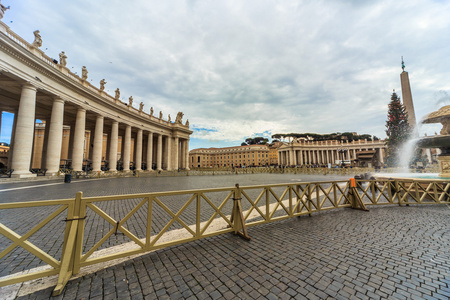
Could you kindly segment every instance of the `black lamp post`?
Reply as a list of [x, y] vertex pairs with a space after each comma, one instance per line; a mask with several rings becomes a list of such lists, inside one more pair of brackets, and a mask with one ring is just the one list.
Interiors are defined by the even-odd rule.
[[342, 154], [340, 155], [341, 157], [341, 166], [345, 165], [344, 164], [345, 153], [349, 150], [341, 148], [338, 151], [338, 153]]

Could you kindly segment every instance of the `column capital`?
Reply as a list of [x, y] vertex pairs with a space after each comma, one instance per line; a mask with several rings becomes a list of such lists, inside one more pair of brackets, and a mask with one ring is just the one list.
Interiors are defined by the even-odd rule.
[[56, 102], [63, 103], [67, 102], [65, 100], [58, 96], [54, 96], [56, 97], [53, 97], [53, 101]]
[[31, 83], [29, 82], [27, 82], [23, 84], [22, 87], [24, 89], [29, 89], [35, 91], [37, 91], [37, 88]]

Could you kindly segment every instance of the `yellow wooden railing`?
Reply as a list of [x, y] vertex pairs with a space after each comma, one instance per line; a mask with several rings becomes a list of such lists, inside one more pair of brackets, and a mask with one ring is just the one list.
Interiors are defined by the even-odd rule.
[[[208, 189], [108, 196], [94, 197], [83, 197], [82, 192], [77, 193], [75, 199], [54, 200], [0, 204], [0, 210], [24, 208], [28, 209], [41, 206], [56, 207], [45, 219], [22, 236], [0, 222], [0, 233], [13, 242], [0, 253], [0, 260], [17, 247], [21, 247], [48, 264], [48, 269], [20, 276], [11, 275], [0, 279], [0, 287], [47, 276], [59, 274], [58, 283], [52, 295], [59, 295], [69, 279], [83, 267], [154, 250], [199, 239], [232, 232], [250, 240], [247, 227], [304, 215], [310, 215], [314, 212], [347, 207], [366, 209], [367, 205], [406, 204], [435, 204], [450, 203], [450, 183], [438, 182], [378, 180], [368, 181], [356, 181], [352, 179], [348, 181], [333, 181], [280, 184]], [[60, 261], [29, 241], [30, 237], [52, 220], [65, 214], [66, 218], [63, 248]], [[90, 220], [99, 219], [109, 223], [110, 227], [94, 245], [89, 247], [85, 242], [86, 218]], [[103, 251], [106, 242], [119, 232], [131, 242], [131, 246], [117, 251]], [[116, 200], [131, 206], [124, 217], [117, 216], [112, 208]], [[135, 222], [142, 222], [145, 227], [145, 234], [132, 233]], [[138, 214], [141, 218], [135, 219]]]

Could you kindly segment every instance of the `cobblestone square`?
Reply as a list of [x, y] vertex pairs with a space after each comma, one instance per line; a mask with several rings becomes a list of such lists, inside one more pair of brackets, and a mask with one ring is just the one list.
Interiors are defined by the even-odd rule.
[[[315, 213], [311, 217], [305, 216], [247, 228], [252, 241], [246, 241], [232, 234], [226, 234], [155, 251], [68, 282], [63, 294], [53, 299], [385, 299], [448, 299], [450, 295], [450, 209], [445, 205], [411, 205], [407, 206], [369, 206], [370, 211], [344, 209]], [[225, 177], [205, 179], [194, 188], [202, 188], [216, 180], [226, 183], [230, 179], [247, 186], [258, 177]], [[50, 297], [53, 287], [20, 296], [16, 299], [46, 299]], [[269, 183], [290, 181], [288, 177], [268, 178]], [[144, 182], [135, 181], [134, 188], [139, 190], [149, 189]], [[30, 193], [30, 189], [0, 193], [0, 197], [9, 193]], [[167, 188], [165, 182], [161, 181], [158, 188]], [[0, 191], [11, 186], [0, 185]], [[99, 180], [102, 184], [106, 188], [107, 181]], [[61, 188], [74, 188], [63, 184]], [[94, 184], [86, 182], [86, 186]]]

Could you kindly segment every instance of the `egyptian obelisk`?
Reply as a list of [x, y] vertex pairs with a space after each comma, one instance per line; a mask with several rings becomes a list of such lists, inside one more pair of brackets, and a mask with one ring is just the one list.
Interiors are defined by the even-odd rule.
[[405, 107], [408, 114], [408, 122], [411, 127], [414, 128], [417, 126], [414, 108], [411, 91], [409, 79], [408, 72], [404, 71], [405, 67], [403, 60], [403, 56], [402, 59], [402, 73], [400, 74], [401, 84], [401, 88], [402, 94], [403, 104]]

